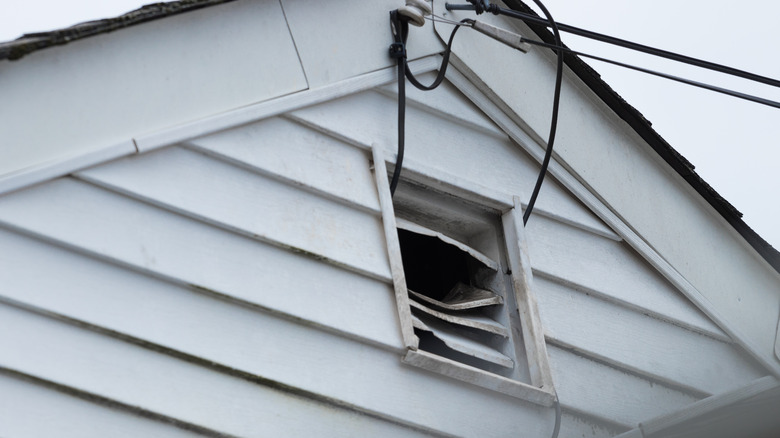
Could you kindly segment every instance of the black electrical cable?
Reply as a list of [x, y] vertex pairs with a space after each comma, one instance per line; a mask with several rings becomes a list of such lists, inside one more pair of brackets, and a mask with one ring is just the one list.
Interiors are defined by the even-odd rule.
[[[556, 78], [553, 99], [553, 104], [550, 131], [548, 138], [547, 146], [540, 170], [537, 180], [523, 216], [523, 223], [526, 224], [531, 214], [546, 174], [552, 154], [557, 128], [563, 70], [563, 51], [556, 49], [557, 57]], [[552, 29], [557, 46], [562, 46], [559, 30], [556, 23], [547, 9], [540, 0], [534, 0], [534, 3], [540, 8], [547, 18]]]
[[556, 414], [554, 428], [551, 438], [557, 438], [559, 434], [560, 430], [561, 420], [562, 415], [561, 408], [559, 400], [556, 395], [555, 402], [554, 400], [555, 416]]
[[567, 53], [611, 64], [625, 68], [660, 77], [697, 87], [746, 100], [776, 108], [780, 108], [780, 102], [767, 99], [704, 83], [644, 68], [577, 51], [564, 47], [539, 41], [528, 39], [524, 37], [520, 40], [526, 43], [556, 50], [561, 50]]
[[405, 83], [404, 74], [407, 67], [405, 48], [405, 41], [403, 27], [408, 27], [408, 23], [401, 19], [396, 11], [391, 11], [391, 30], [393, 34], [395, 42], [390, 47], [390, 56], [397, 58], [398, 84], [398, 119], [397, 124], [398, 134], [398, 149], [395, 167], [390, 185], [391, 198], [393, 196], [399, 179], [403, 161], [405, 146]]
[[438, 74], [430, 86], [423, 85], [415, 78], [407, 63], [405, 46], [408, 33], [408, 20], [395, 11], [390, 11], [391, 29], [395, 41], [390, 47], [390, 56], [398, 59], [398, 149], [396, 162], [390, 185], [391, 198], [393, 196], [399, 180], [403, 162], [405, 147], [405, 110], [406, 106], [405, 77], [417, 88], [428, 92], [438, 87], [444, 79], [449, 64], [449, 60], [455, 35], [461, 25], [474, 21], [470, 19], [465, 19], [455, 26], [450, 36]]
[[[727, 66], [664, 50], [599, 33], [561, 23], [557, 23], [559, 30], [598, 41], [672, 60], [706, 69], [711, 70], [776, 87], [780, 87], [780, 80], [775, 79]], [[538, 24], [550, 27], [549, 21], [537, 16], [505, 8], [493, 7], [488, 12], [520, 19], [527, 23]], [[476, 10], [475, 5], [455, 5], [447, 3], [445, 7], [449, 10]]]

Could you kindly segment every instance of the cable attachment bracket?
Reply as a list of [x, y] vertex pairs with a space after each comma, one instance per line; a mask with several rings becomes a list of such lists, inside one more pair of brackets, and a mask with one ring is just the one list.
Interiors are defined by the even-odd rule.
[[402, 58], [406, 58], [407, 55], [406, 52], [405, 44], [401, 42], [395, 42], [390, 45], [389, 50], [389, 54], [391, 58], [395, 59]]

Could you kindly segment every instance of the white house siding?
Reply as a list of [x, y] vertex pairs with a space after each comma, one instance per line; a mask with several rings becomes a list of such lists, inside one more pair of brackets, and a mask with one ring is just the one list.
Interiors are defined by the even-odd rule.
[[[640, 420], [670, 412], [704, 397], [733, 389], [767, 374], [723, 332], [595, 216], [552, 180], [547, 181], [528, 226], [529, 252], [535, 275], [534, 284], [547, 339], [556, 386], [565, 410], [584, 418], [617, 427], [636, 425]], [[451, 181], [466, 181], [469, 187], [501, 202], [512, 194], [529, 195], [539, 167], [473, 106], [463, 100], [452, 86], [446, 85], [445, 90], [422, 94], [416, 90], [408, 90], [406, 167], [412, 173], [436, 172], [436, 176], [449, 175]], [[381, 143], [391, 155], [395, 147], [395, 133], [385, 125], [395, 117], [393, 85], [291, 113], [291, 117], [311, 127], [354, 144]]]
[[[0, 197], [0, 382], [12, 397], [37, 397], [49, 406], [89, 415], [95, 410], [110, 427], [157, 428], [171, 434], [195, 433], [240, 436], [406, 436], [429, 435], [549, 437], [554, 419], [552, 410], [401, 364], [402, 344], [368, 149], [375, 142], [394, 152], [395, 97], [392, 87], [383, 87], [160, 150], [122, 159]], [[710, 394], [726, 390], [762, 375], [729, 341], [725, 335], [649, 268], [609, 229], [553, 180], [547, 182], [528, 228], [529, 249], [555, 383], [564, 411], [561, 437], [612, 436], [651, 416], [667, 413]], [[511, 203], [512, 195], [528, 196], [538, 167], [449, 83], [442, 90], [424, 95], [410, 90], [407, 129], [407, 172], [461, 183], [495, 203]], [[70, 422], [72, 417], [48, 417], [29, 430], [20, 422], [0, 421], [0, 435], [29, 436]], [[98, 426], [73, 434], [103, 436]]]
[[273, 0], [244, 0], [219, 5], [144, 23], [117, 31], [75, 41], [63, 46], [31, 53], [18, 62], [0, 61], [0, 88], [5, 96], [0, 102], [1, 133], [4, 147], [0, 154], [0, 175], [27, 167], [98, 149], [139, 135], [274, 97], [308, 88], [280, 3]]
[[[367, 151], [341, 143], [288, 120], [276, 119], [182, 145], [120, 160], [0, 197], [0, 296], [0, 368], [15, 379], [8, 396], [30, 390], [25, 379], [35, 379], [39, 398], [50, 393], [52, 406], [65, 403], [69, 409], [103, 409], [109, 401], [118, 427], [125, 427], [142, 412], [144, 425], [169, 422], [197, 433], [243, 436], [413, 436], [427, 433], [463, 436], [511, 436], [522, 430], [528, 436], [547, 436], [552, 430], [552, 410], [402, 365], [400, 334]], [[15, 436], [36, 436], [38, 430], [67, 426], [69, 418], [45, 418], [40, 429], [10, 429], [14, 423], [2, 421]], [[564, 426], [569, 430], [582, 422], [567, 414]], [[101, 437], [100, 427], [82, 433]]]

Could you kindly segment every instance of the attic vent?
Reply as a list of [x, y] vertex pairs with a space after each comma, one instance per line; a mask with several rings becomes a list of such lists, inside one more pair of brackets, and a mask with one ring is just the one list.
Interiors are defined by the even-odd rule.
[[504, 297], [497, 286], [501, 284], [498, 263], [476, 250], [443, 234], [399, 218], [397, 222], [399, 242], [412, 313], [412, 321], [415, 332], [420, 339], [420, 349], [458, 362], [503, 375], [510, 375], [515, 366], [514, 360], [503, 352], [509, 351], [509, 327], [498, 321], [503, 311]]

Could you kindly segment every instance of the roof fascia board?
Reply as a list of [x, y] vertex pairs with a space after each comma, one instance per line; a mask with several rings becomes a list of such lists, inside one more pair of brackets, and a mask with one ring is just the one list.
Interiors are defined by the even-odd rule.
[[0, 175], [90, 151], [133, 137], [308, 88], [279, 1], [235, 1], [143, 23], [30, 54], [20, 61], [0, 61], [0, 88], [4, 92], [0, 103], [0, 133], [5, 147], [0, 149]]
[[[231, 111], [207, 117], [191, 122], [88, 151], [81, 151], [66, 157], [52, 160], [5, 175], [0, 180], [0, 195], [21, 189], [119, 158], [138, 153], [142, 153], [261, 120], [301, 108], [380, 86], [396, 80], [396, 67], [391, 67], [341, 81], [313, 90], [306, 90], [247, 106]], [[434, 70], [440, 66], [441, 56], [435, 55], [409, 62], [409, 66], [415, 74], [423, 74]]]
[[[724, 220], [722, 215], [708, 203], [673, 169], [624, 121], [611, 112], [596, 110], [594, 93], [567, 68], [561, 102], [561, 114], [554, 156], [561, 169], [567, 169], [579, 186], [586, 187], [596, 201], [616, 220], [607, 223], [621, 228], [619, 233], [638, 250], [658, 269], [710, 317], [777, 374], [780, 364], [773, 357], [780, 305], [780, 275]], [[549, 124], [555, 64], [549, 53], [534, 49], [523, 55], [473, 32], [463, 32], [456, 39], [451, 60], [486, 95], [519, 126], [526, 130], [526, 142], [533, 142], [534, 146], [523, 145], [534, 157], [539, 155]], [[516, 26], [503, 17], [484, 15], [479, 18], [504, 28]], [[448, 38], [451, 26], [438, 23], [436, 29], [442, 39]], [[470, 15], [454, 11], [447, 18], [458, 20]], [[498, 68], [495, 59], [503, 60]]]
[[[560, 183], [570, 191], [630, 245], [635, 250], [733, 339], [764, 367], [780, 378], [780, 364], [773, 360], [771, 355], [757, 345], [723, 314], [693, 285], [587, 186], [581, 182], [580, 178], [559, 161], [555, 153], [547, 171]], [[514, 118], [507, 114], [493, 99], [482, 91], [481, 87], [470, 80], [471, 74], [467, 68], [463, 74], [462, 61], [454, 54], [451, 58], [453, 65], [448, 72], [449, 81], [484, 112], [521, 147], [535, 159], [541, 162], [544, 155], [544, 148], [515, 122]]]
[[[305, 107], [328, 101], [373, 88], [395, 81], [397, 76], [397, 67], [390, 67], [340, 81], [317, 88], [294, 93], [205, 118], [135, 138], [140, 153], [247, 124]], [[441, 59], [437, 54], [409, 62], [409, 68], [416, 74], [422, 74], [438, 69]]]
[[50, 162], [34, 166], [0, 177], [0, 195], [2, 195], [75, 172], [83, 169], [137, 153], [136, 145], [132, 140], [128, 140], [84, 153], [78, 153], [74, 155]]

